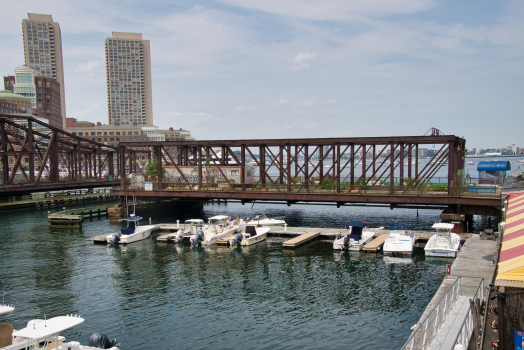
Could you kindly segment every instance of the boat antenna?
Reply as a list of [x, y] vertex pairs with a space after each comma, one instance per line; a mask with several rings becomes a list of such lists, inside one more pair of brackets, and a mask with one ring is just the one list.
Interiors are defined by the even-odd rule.
[[135, 216], [135, 196], [133, 193], [133, 213]]
[[253, 201], [253, 203], [251, 208], [252, 210], [256, 201]]
[[129, 213], [128, 202], [127, 193], [126, 196], [126, 207], [127, 217], [129, 217]]

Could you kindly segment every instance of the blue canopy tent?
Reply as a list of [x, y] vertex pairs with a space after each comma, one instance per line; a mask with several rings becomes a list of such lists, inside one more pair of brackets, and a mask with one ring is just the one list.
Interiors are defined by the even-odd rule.
[[477, 171], [479, 171], [479, 184], [490, 184], [499, 185], [503, 184], [505, 178], [508, 170], [511, 170], [511, 166], [509, 161], [480, 161], [477, 166]]

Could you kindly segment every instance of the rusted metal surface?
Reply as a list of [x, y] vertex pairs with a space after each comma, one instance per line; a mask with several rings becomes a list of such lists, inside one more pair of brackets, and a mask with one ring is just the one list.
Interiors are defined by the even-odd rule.
[[[65, 187], [72, 188], [78, 186], [89, 187], [94, 183], [98, 186], [114, 183], [120, 175], [113, 167], [120, 162], [117, 148], [109, 146], [80, 137], [44, 123], [35, 118], [25, 116], [0, 114], [0, 154], [1, 162], [0, 193], [14, 193], [21, 190], [21, 186], [25, 191], [51, 189], [57, 187], [61, 188]], [[114, 181], [107, 181], [110, 175]], [[82, 186], [89, 182], [90, 186]]]
[[[450, 205], [466, 212], [499, 213], [500, 197], [497, 193], [484, 196], [468, 193], [464, 177], [464, 158], [465, 140], [455, 136], [433, 132], [430, 136], [335, 138], [267, 140], [223, 140], [139, 143], [135, 142], [121, 143], [121, 159], [125, 162], [124, 169], [133, 169], [132, 160], [140, 154], [158, 152], [159, 166], [193, 166], [196, 176], [181, 178], [179, 183], [169, 183], [165, 180], [160, 180], [153, 186], [154, 191], [136, 193], [142, 196], [211, 199], [236, 199], [248, 202], [256, 201], [319, 202], [354, 203], [387, 203], [391, 205]], [[206, 168], [214, 167], [223, 179], [229, 182], [224, 169], [233, 164], [240, 166], [242, 176], [239, 183], [231, 184], [227, 191], [220, 191], [204, 179], [203, 174]], [[258, 179], [248, 184], [244, 175], [250, 161], [258, 170]], [[432, 185], [432, 178], [447, 165], [447, 175], [440, 189]], [[420, 151], [428, 151], [429, 146], [433, 147], [430, 158], [425, 165], [419, 167]], [[117, 195], [126, 195], [126, 180], [122, 179], [120, 189], [113, 191]]]

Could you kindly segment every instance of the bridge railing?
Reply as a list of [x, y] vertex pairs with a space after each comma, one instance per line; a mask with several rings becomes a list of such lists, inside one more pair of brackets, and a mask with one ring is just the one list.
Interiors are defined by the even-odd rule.
[[400, 350], [423, 350], [427, 349], [429, 345], [436, 335], [439, 328], [444, 322], [447, 314], [452, 308], [454, 303], [458, 298], [460, 294], [460, 285], [461, 277], [459, 276], [426, 317], [419, 323], [417, 325], [404, 345]]
[[[388, 195], [419, 196], [449, 196], [449, 192], [454, 197], [487, 197], [491, 198], [500, 195], [501, 188], [493, 186], [485, 186], [481, 187], [473, 186], [466, 186], [454, 187], [448, 192], [448, 186], [438, 184], [434, 185], [430, 184], [420, 185], [415, 187], [385, 184], [378, 181], [372, 185], [358, 185], [342, 184], [339, 186], [335, 184], [309, 184], [309, 185], [294, 183], [289, 185], [284, 183], [244, 183], [224, 182], [216, 183], [204, 182], [201, 187], [196, 183], [176, 182], [152, 182], [152, 191], [193, 191], [216, 192], [237, 192], [260, 193], [295, 193], [329, 195], [343, 195], [362, 196], [377, 195], [381, 196]], [[131, 182], [126, 179], [125, 189], [130, 190], [145, 190], [145, 182]]]

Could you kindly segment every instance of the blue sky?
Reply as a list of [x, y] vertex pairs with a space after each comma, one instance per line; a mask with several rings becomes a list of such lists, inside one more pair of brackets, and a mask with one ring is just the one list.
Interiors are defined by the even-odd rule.
[[107, 106], [105, 77], [104, 40], [114, 31], [140, 32], [151, 41], [154, 123], [162, 128], [171, 127], [188, 129], [198, 139], [286, 138], [423, 135], [430, 127], [436, 127], [445, 133], [466, 137], [468, 147], [503, 147], [513, 144], [524, 147], [522, 135], [524, 98], [524, 2], [497, 0], [454, 1], [448, 0], [275, 0], [169, 1], [165, 0], [137, 1], [33, 1], [10, 2], [0, 13], [2, 49], [0, 53], [0, 75], [12, 74], [15, 67], [23, 63], [23, 52], [21, 22], [28, 12], [50, 14], [61, 26], [64, 57], [67, 116], [82, 120], [107, 122]]

